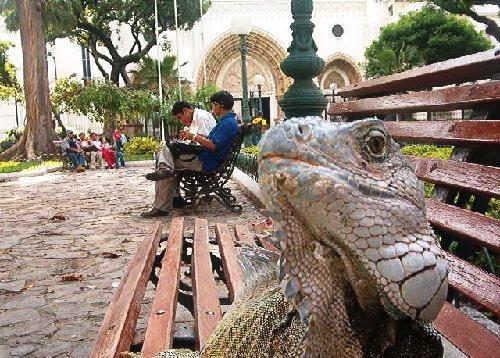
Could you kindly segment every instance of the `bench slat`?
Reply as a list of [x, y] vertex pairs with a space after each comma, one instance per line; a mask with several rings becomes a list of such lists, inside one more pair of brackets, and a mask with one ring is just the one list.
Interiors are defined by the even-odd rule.
[[172, 347], [179, 282], [181, 258], [183, 242], [183, 229], [184, 217], [174, 217], [170, 225], [168, 239], [165, 254], [162, 261], [162, 267], [157, 286], [148, 321], [144, 343], [142, 349], [142, 357], [154, 357], [160, 352]]
[[391, 75], [365, 81], [347, 86], [338, 90], [337, 94], [343, 97], [353, 97], [366, 96], [378, 94], [399, 92], [407, 90], [416, 90], [459, 83], [467, 82], [488, 77], [488, 75], [496, 73], [500, 67], [500, 56], [495, 56], [495, 49], [490, 50], [441, 62], [428, 65]]
[[223, 269], [228, 288], [230, 300], [233, 301], [236, 293], [238, 293], [242, 285], [242, 274], [241, 269], [237, 261], [237, 252], [234, 243], [234, 239], [228, 226], [229, 225], [217, 223], [216, 228], [217, 240], [223, 264]]
[[468, 317], [449, 303], [445, 303], [434, 323], [436, 329], [465, 354], [470, 357], [475, 358], [493, 358], [498, 357], [498, 349], [500, 342], [498, 338], [494, 335]]
[[195, 219], [195, 226], [192, 261], [193, 292], [195, 307], [194, 311], [195, 315], [195, 340], [196, 350], [201, 350], [206, 341], [221, 319], [222, 315], [218, 292], [213, 274], [208, 243], [208, 228], [207, 219]]
[[449, 281], [451, 286], [472, 301], [489, 310], [497, 317], [499, 317], [500, 309], [500, 279], [494, 276], [451, 254], [446, 252], [445, 256], [448, 261], [450, 266]]
[[481, 84], [469, 85], [418, 92], [406, 94], [392, 95], [382, 97], [361, 99], [346, 102], [332, 103], [329, 108], [328, 114], [333, 116], [346, 115], [365, 115], [399, 113], [431, 112], [481, 108], [488, 107], [488, 104], [493, 105], [500, 100], [500, 81], [492, 81]]
[[438, 185], [462, 189], [474, 194], [479, 194], [500, 199], [500, 168], [464, 162], [460, 162], [452, 160], [444, 160], [418, 157], [414, 156], [405, 156], [416, 166], [416, 174], [419, 179]]
[[136, 252], [129, 264], [117, 290], [113, 296], [102, 323], [90, 357], [94, 358], [109, 357], [119, 357], [121, 352], [128, 350], [133, 340], [137, 318], [140, 310], [142, 301], [153, 263], [154, 259], [161, 235], [161, 227], [158, 221], [154, 226], [152, 234], [140, 243]]
[[464, 239], [470, 240], [479, 245], [484, 246], [496, 252], [500, 252], [500, 220], [485, 216], [481, 214], [450, 205], [426, 199], [427, 211], [427, 219], [433, 227], [452, 234]]
[[450, 145], [464, 145], [468, 146], [476, 144], [500, 145], [500, 120], [466, 121], [385, 121], [384, 125], [392, 137], [397, 141], [415, 143]]
[[246, 224], [237, 224], [235, 227], [237, 241], [239, 241], [248, 245], [255, 246], [256, 246], [255, 239], [254, 241], [254, 236]]

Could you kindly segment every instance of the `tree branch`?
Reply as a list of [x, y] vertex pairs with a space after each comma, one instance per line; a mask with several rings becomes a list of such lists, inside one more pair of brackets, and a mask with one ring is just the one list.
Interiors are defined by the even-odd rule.
[[[91, 52], [94, 59], [94, 61], [99, 70], [103, 76], [104, 78], [108, 78], [109, 76], [98, 60], [100, 56], [106, 57], [98, 52], [96, 48], [96, 40], [90, 40], [89, 43]], [[111, 62], [110, 62], [111, 64], [113, 63]]]

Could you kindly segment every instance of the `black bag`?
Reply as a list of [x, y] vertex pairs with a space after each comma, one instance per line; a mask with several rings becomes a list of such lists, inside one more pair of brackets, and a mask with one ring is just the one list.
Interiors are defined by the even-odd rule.
[[[204, 149], [202, 145], [182, 142], [180, 141], [167, 142], [167, 146], [170, 150], [172, 154], [174, 159], [178, 159], [183, 161], [191, 161], [195, 159]], [[183, 158], [181, 159], [181, 155], [192, 155], [188, 158]]]

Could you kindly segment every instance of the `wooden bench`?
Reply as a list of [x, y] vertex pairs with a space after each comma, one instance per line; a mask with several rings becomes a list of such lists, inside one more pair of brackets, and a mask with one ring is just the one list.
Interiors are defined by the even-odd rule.
[[71, 163], [70, 163], [69, 159], [66, 155], [62, 155], [62, 141], [60, 140], [56, 141], [53, 141], [54, 146], [59, 159], [61, 161], [63, 168], [64, 169], [68, 169]]
[[210, 172], [186, 170], [180, 172], [180, 187], [188, 205], [196, 204], [201, 200], [211, 202], [214, 198], [231, 210], [241, 214], [242, 206], [236, 202], [236, 198], [231, 194], [231, 189], [224, 186], [231, 176], [239, 154], [244, 138], [251, 130], [251, 126], [245, 125], [240, 125], [236, 137], [233, 142], [230, 151], [218, 168]]
[[[163, 244], [160, 222], [155, 224], [149, 237], [140, 243], [123, 276], [111, 300], [102, 323], [90, 357], [119, 357], [121, 352], [134, 350], [140, 351], [143, 357], [153, 357], [159, 352], [172, 347], [196, 349], [202, 348], [211, 333], [217, 325], [226, 309], [242, 285], [242, 273], [236, 260], [236, 247], [242, 243], [270, 247], [268, 242], [258, 239], [254, 230], [245, 225], [237, 225], [233, 228], [225, 224], [217, 224], [215, 228], [215, 237], [210, 231], [206, 219], [195, 219], [193, 224], [183, 217], [173, 217], [169, 227], [168, 240]], [[155, 296], [149, 307], [149, 315], [147, 319], [147, 328], [145, 332], [136, 332], [136, 326], [148, 281], [155, 283]], [[186, 317], [175, 313], [184, 306], [192, 313], [191, 322], [186, 323]], [[179, 327], [192, 325], [194, 329], [187, 332]], [[183, 274], [188, 267], [189, 277]]]
[[[430, 65], [385, 77], [369, 80], [342, 88], [335, 94], [344, 100], [329, 105], [328, 113], [332, 119], [351, 120], [374, 116], [384, 120], [402, 117], [412, 117], [415, 113], [459, 110], [472, 111], [468, 119], [459, 120], [385, 121], [386, 127], [396, 141], [402, 144], [429, 144], [450, 146], [454, 147], [450, 160], [408, 157], [415, 164], [417, 176], [434, 187], [431, 197], [427, 199], [427, 217], [434, 230], [441, 238], [441, 244], [447, 251], [454, 245], [459, 245], [454, 252], [446, 254], [451, 266], [449, 301], [457, 304], [465, 300], [484, 311], [488, 311], [498, 319], [500, 312], [500, 280], [495, 274], [493, 264], [489, 264], [489, 273], [471, 263], [470, 259], [473, 253], [481, 252], [487, 260], [500, 252], [500, 219], [485, 216], [490, 200], [500, 198], [500, 81], [494, 79], [500, 72], [500, 55], [498, 49]], [[436, 321], [436, 326], [451, 342], [469, 356], [484, 357], [497, 354], [500, 344], [499, 339], [447, 303]]]

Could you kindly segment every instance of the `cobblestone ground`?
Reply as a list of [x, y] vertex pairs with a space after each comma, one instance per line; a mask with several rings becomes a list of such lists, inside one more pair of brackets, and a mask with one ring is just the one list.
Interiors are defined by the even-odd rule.
[[[124, 169], [89, 171], [80, 174], [64, 172], [0, 183], [0, 357], [22, 356], [29, 357], [87, 357], [109, 301], [131, 256], [135, 251], [138, 243], [148, 235], [153, 221], [140, 218], [139, 213], [147, 208], [153, 196], [154, 185], [142, 176], [151, 168], [146, 166], [136, 166]], [[239, 190], [234, 183], [229, 184], [244, 207], [242, 215], [229, 212], [217, 202], [184, 211], [174, 210], [173, 215], [206, 217], [212, 227], [217, 222], [237, 223], [254, 221], [263, 217]], [[168, 225], [169, 217], [163, 220]]]

